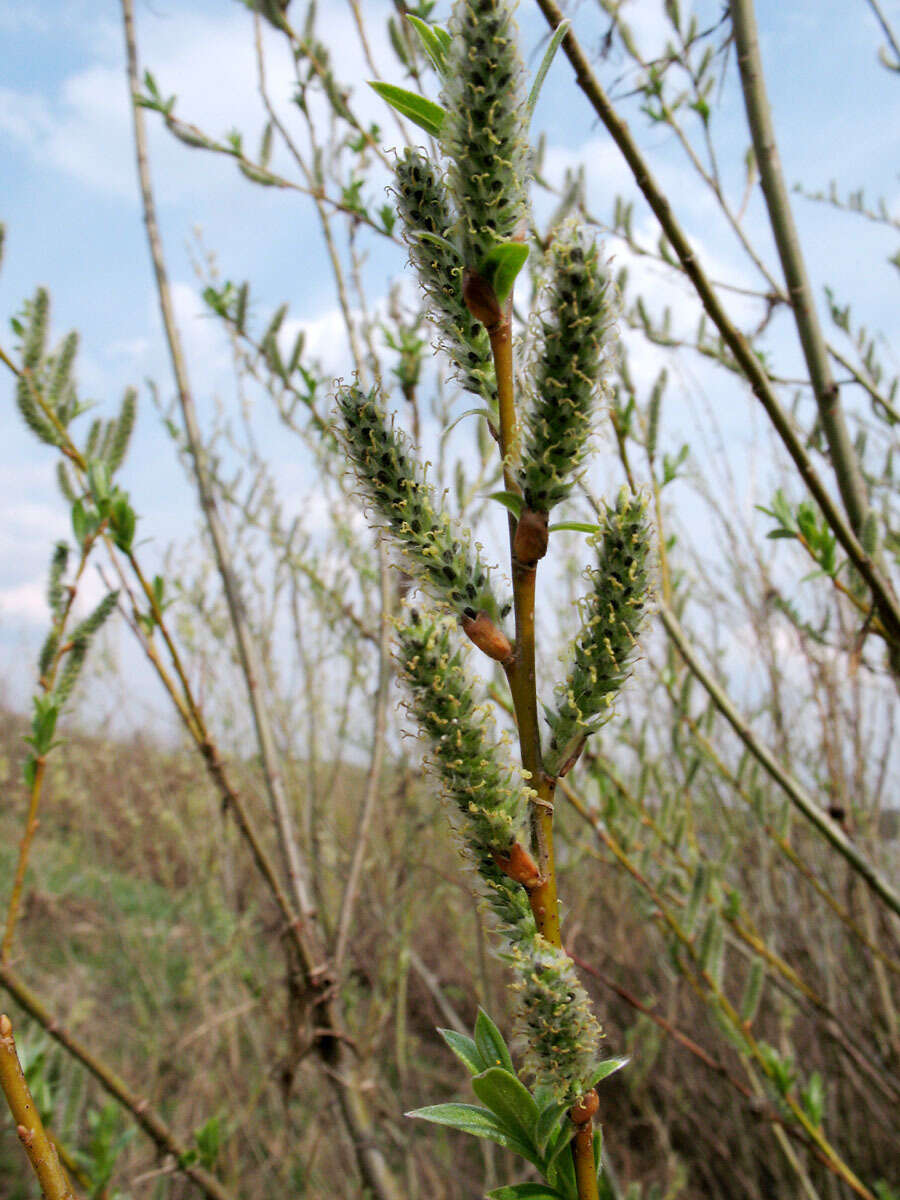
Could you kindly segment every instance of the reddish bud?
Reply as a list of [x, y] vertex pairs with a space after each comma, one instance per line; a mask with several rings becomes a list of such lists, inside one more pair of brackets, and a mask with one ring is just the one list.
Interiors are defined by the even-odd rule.
[[503, 321], [504, 315], [493, 288], [478, 272], [471, 268], [464, 268], [462, 280], [462, 293], [463, 299], [471, 315], [485, 326], [489, 331]]
[[481, 611], [473, 618], [462, 616], [462, 629], [471, 642], [490, 658], [503, 664], [512, 656], [512, 647], [507, 637], [495, 625], [487, 613]]
[[522, 512], [517, 524], [513, 545], [513, 552], [517, 561], [523, 566], [532, 567], [547, 553], [548, 539], [548, 513], [525, 508]]
[[599, 1098], [596, 1090], [592, 1090], [583, 1095], [580, 1099], [569, 1111], [569, 1117], [575, 1125], [584, 1125], [590, 1122], [598, 1110], [599, 1106]]
[[515, 842], [506, 855], [493, 853], [494, 860], [499, 869], [510, 878], [519, 883], [529, 891], [533, 890], [543, 882], [538, 866], [532, 856], [519, 842]]

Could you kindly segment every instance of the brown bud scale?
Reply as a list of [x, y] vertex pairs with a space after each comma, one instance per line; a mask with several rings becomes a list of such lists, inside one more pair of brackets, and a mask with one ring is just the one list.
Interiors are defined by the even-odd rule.
[[512, 654], [512, 646], [508, 639], [483, 610], [473, 618], [464, 615], [461, 622], [463, 630], [470, 641], [491, 659], [501, 663], [507, 662]]
[[478, 272], [471, 268], [466, 268], [463, 273], [462, 282], [462, 293], [465, 304], [472, 316], [479, 321], [490, 331], [503, 321], [504, 315], [493, 288]]
[[499, 869], [510, 878], [519, 883], [528, 891], [532, 891], [543, 882], [538, 866], [532, 856], [519, 842], [515, 842], [505, 856], [494, 852], [493, 857]]
[[583, 1095], [580, 1099], [569, 1111], [569, 1117], [575, 1125], [584, 1125], [591, 1121], [599, 1107], [599, 1098], [595, 1089]]
[[517, 524], [513, 545], [513, 552], [517, 561], [524, 567], [534, 566], [547, 552], [549, 536], [548, 531], [548, 513], [525, 508], [522, 512]]

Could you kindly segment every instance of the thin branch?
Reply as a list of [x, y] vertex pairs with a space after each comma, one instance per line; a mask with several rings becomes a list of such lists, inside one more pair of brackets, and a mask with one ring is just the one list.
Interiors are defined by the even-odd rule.
[[[619, 117], [592, 71], [570, 27], [561, 44], [575, 72], [576, 81], [613, 138], [627, 162], [641, 191], [661, 225], [705, 309], [731, 350], [754, 393], [760, 401], [826, 520], [862, 577], [870, 588], [886, 628], [894, 641], [900, 644], [900, 607], [891, 587], [862, 546], [817, 473], [799, 436], [781, 405], [762, 364], [746, 338], [728, 316], [702, 267], [685, 233], [675, 218], [669, 201], [661, 190], [623, 120]], [[549, 24], [554, 30], [563, 20], [563, 14], [554, 0], [535, 0]]]
[[170, 1128], [150, 1105], [148, 1100], [134, 1093], [120, 1077], [76, 1038], [53, 1016], [44, 1007], [35, 995], [7, 964], [0, 964], [0, 983], [24, 1010], [57, 1042], [82, 1064], [108, 1094], [130, 1113], [136, 1123], [155, 1144], [161, 1153], [173, 1156], [178, 1164], [177, 1170], [193, 1181], [208, 1200], [233, 1200], [232, 1196], [214, 1176], [197, 1164], [182, 1165], [189, 1156], [190, 1146], [180, 1142]]
[[59, 1160], [56, 1148], [48, 1135], [30, 1091], [17, 1054], [11, 1021], [4, 1013], [0, 1018], [0, 1088], [6, 1097], [18, 1136], [40, 1183], [44, 1200], [76, 1200]]
[[333, 975], [339, 982], [347, 948], [350, 930], [359, 896], [359, 883], [365, 857], [369, 847], [369, 835], [376, 806], [379, 796], [387, 726], [387, 715], [391, 676], [390, 643], [391, 626], [390, 621], [392, 596], [390, 584], [390, 568], [384, 543], [379, 546], [379, 572], [381, 599], [380, 633], [378, 649], [378, 678], [374, 709], [373, 743], [366, 782], [364, 798], [354, 839], [353, 853], [341, 904], [336, 943], [333, 956]]
[[847, 837], [839, 825], [828, 816], [805, 791], [798, 782], [782, 768], [766, 747], [762, 745], [721, 688], [699, 662], [673, 612], [662, 603], [658, 606], [661, 619], [668, 635], [688, 667], [707, 692], [715, 706], [732, 727], [746, 747], [786, 794], [791, 801], [845, 859], [852, 868], [895, 914], [900, 915], [900, 896]]
[[770, 224], [787, 284], [798, 333], [817, 403], [823, 431], [829, 447], [831, 461], [844, 506], [854, 531], [860, 535], [869, 510], [864, 481], [843, 412], [838, 388], [832, 376], [827, 350], [821, 328], [780, 163], [770, 105], [766, 91], [753, 0], [731, 0], [730, 7], [745, 106]]
[[158, 225], [148, 159], [142, 110], [136, 102], [140, 87], [132, 0], [121, 0], [123, 15], [137, 165], [146, 231], [155, 276], [160, 307], [201, 506], [205, 517], [227, 602], [254, 723], [265, 781], [278, 833], [279, 846], [299, 913], [308, 926], [308, 936], [315, 942], [315, 911], [306, 877], [307, 873], [300, 857], [267, 713], [259, 693], [261, 674], [258, 650], [250, 630], [246, 611], [210, 480], [183, 351], [175, 318]]

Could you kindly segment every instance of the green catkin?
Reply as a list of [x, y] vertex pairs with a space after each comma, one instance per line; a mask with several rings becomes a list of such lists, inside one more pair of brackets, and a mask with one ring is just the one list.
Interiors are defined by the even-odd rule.
[[523, 65], [518, 51], [513, 6], [508, 0], [456, 0], [449, 23], [450, 41], [447, 54], [447, 69], [441, 99], [447, 111], [440, 142], [450, 161], [448, 183], [458, 209], [458, 233], [465, 266], [478, 269], [487, 253], [498, 243], [523, 236], [527, 217], [527, 184], [530, 174], [530, 151], [527, 138], [528, 121]]
[[69, 547], [65, 541], [58, 541], [54, 548], [48, 577], [47, 602], [55, 622], [61, 619], [65, 604], [65, 595], [64, 578], [68, 563]]
[[445, 186], [434, 165], [417, 150], [407, 148], [395, 165], [396, 192], [399, 212], [404, 225], [411, 260], [430, 305], [430, 316], [438, 331], [441, 345], [455, 367], [457, 378], [462, 386], [492, 403], [496, 403], [496, 385], [489, 339], [483, 325], [471, 316], [462, 298], [460, 255], [449, 245], [441, 245], [420, 236], [424, 232], [449, 241], [453, 237], [455, 218], [451, 211]]
[[27, 307], [28, 325], [23, 339], [22, 350], [23, 371], [16, 385], [16, 402], [23, 419], [32, 432], [43, 442], [54, 445], [59, 445], [59, 436], [50, 421], [46, 419], [40, 402], [41, 396], [39, 381], [44, 362], [49, 316], [49, 293], [40, 287]]
[[62, 659], [62, 668], [53, 693], [60, 712], [71, 694], [86, 658], [91, 641], [113, 611], [118, 600], [118, 590], [107, 594], [89, 615], [68, 635], [71, 646]]
[[77, 352], [79, 339], [77, 333], [73, 331], [68, 334], [54, 358], [47, 395], [48, 402], [59, 417], [63, 425], [67, 425], [74, 413], [76, 400], [74, 385], [71, 378], [72, 369]]
[[127, 388], [124, 394], [118, 418], [114, 424], [107, 453], [104, 457], [111, 478], [121, 465], [127, 452], [136, 416], [137, 394], [134, 388]]
[[612, 715], [612, 703], [624, 681], [637, 649], [637, 636], [648, 606], [650, 533], [645, 514], [646, 500], [628, 495], [623, 489], [615, 505], [608, 507], [600, 531], [592, 540], [598, 554], [598, 566], [586, 572], [591, 590], [582, 602], [582, 630], [575, 643], [572, 663], [566, 683], [558, 690], [558, 708], [547, 714], [552, 733], [545, 764], [548, 773], [557, 774], [579, 751], [585, 739]]
[[574, 221], [567, 221], [557, 232], [549, 252], [547, 280], [542, 291], [532, 368], [533, 399], [527, 412], [521, 480], [528, 506], [545, 513], [568, 496], [587, 451], [596, 408], [603, 389], [603, 374], [609, 364], [615, 314], [614, 289], [607, 265], [600, 261], [597, 245], [585, 240]]
[[424, 586], [436, 598], [449, 604], [458, 612], [472, 616], [482, 610], [493, 616], [498, 610], [490, 588], [489, 572], [472, 548], [468, 532], [460, 530], [440, 508], [437, 498], [405, 437], [388, 422], [374, 390], [368, 395], [355, 386], [340, 387], [335, 395], [343, 421], [344, 442], [359, 481], [371, 505]]
[[525, 1047], [525, 1067], [560, 1101], [570, 1104], [592, 1087], [598, 1074], [602, 1033], [570, 957], [538, 934], [525, 889], [502, 872], [492, 855], [506, 851], [525, 822], [526, 792], [515, 780], [513, 768], [499, 763], [490, 740], [492, 725], [474, 699], [460, 648], [454, 647], [452, 621], [414, 618], [400, 630], [401, 675], [408, 691], [410, 710], [432, 747], [432, 765], [459, 814], [458, 828], [465, 851], [481, 879], [483, 893], [505, 946], [503, 954], [515, 971], [514, 989], [518, 996], [517, 1033]]
[[494, 725], [489, 711], [477, 704], [463, 665], [462, 651], [451, 642], [451, 620], [411, 624], [402, 630], [401, 659], [404, 680], [411, 698], [410, 710], [429, 739], [445, 792], [458, 808], [465, 822], [465, 836], [475, 852], [506, 854], [526, 824], [525, 802], [521, 783], [516, 780], [512, 766], [499, 763], [490, 740]]

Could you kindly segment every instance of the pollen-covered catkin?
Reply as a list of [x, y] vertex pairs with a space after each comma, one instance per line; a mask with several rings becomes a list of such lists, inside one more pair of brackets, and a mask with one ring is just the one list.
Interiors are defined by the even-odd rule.
[[336, 397], [343, 424], [343, 439], [359, 482], [371, 504], [420, 581], [434, 597], [450, 604], [458, 613], [497, 612], [497, 605], [490, 588], [489, 573], [472, 547], [469, 533], [456, 528], [450, 517], [442, 511], [433, 489], [428, 483], [407, 439], [389, 423], [373, 389], [370, 394], [353, 385], [338, 388]]
[[521, 482], [528, 507], [546, 513], [568, 496], [587, 451], [596, 408], [603, 391], [603, 376], [609, 365], [615, 312], [614, 289], [606, 263], [601, 262], [597, 246], [586, 239], [574, 221], [568, 221], [557, 231], [549, 252], [546, 281], [541, 293], [530, 381], [531, 401], [526, 413]]
[[461, 649], [453, 646], [451, 621], [439, 620], [411, 622], [401, 629], [400, 664], [410, 700], [410, 710], [431, 742], [435, 763], [445, 790], [462, 815], [464, 837], [476, 855], [504, 854], [517, 838], [528, 820], [523, 786], [511, 766], [500, 761], [490, 737], [494, 729], [490, 712], [477, 704], [464, 667]]
[[557, 690], [558, 708], [548, 715], [552, 738], [545, 759], [546, 770], [553, 775], [563, 770], [580, 750], [584, 740], [612, 715], [612, 705], [637, 650], [637, 636], [649, 603], [650, 532], [646, 519], [646, 500], [631, 496], [623, 489], [614, 505], [607, 509], [600, 531], [592, 540], [598, 554], [598, 565], [586, 573], [591, 588], [581, 604], [582, 628], [575, 642], [568, 680]]
[[436, 243], [421, 234], [434, 235], [452, 243], [456, 218], [451, 211], [445, 185], [434, 164], [416, 149], [407, 148], [398, 159], [395, 168], [396, 195], [411, 260], [430, 305], [429, 315], [438, 330], [441, 346], [450, 358], [461, 386], [492, 403], [496, 401], [496, 383], [489, 339], [484, 327], [469, 312], [463, 300], [461, 285], [462, 261], [460, 254], [449, 246]]
[[456, 0], [449, 23], [450, 40], [442, 101], [447, 112], [441, 137], [442, 147], [450, 159], [449, 186], [458, 208], [458, 232], [466, 266], [478, 270], [484, 257], [498, 243], [522, 236], [527, 216], [527, 183], [530, 173], [530, 152], [527, 139], [528, 120], [525, 99], [524, 69], [518, 50], [512, 3], [507, 0]]
[[598, 1073], [602, 1033], [570, 957], [538, 934], [525, 889], [508, 877], [498, 866], [495, 855], [507, 848], [526, 823], [526, 794], [512, 767], [501, 762], [492, 741], [493, 722], [475, 700], [461, 650], [454, 646], [453, 622], [414, 615], [400, 628], [399, 661], [412, 715], [428, 738], [432, 751], [431, 763], [459, 814], [458, 829], [466, 852], [482, 882], [484, 895], [516, 977], [513, 987], [518, 996], [517, 1032], [526, 1048], [526, 1068], [561, 1101], [572, 1103], [593, 1085]]

